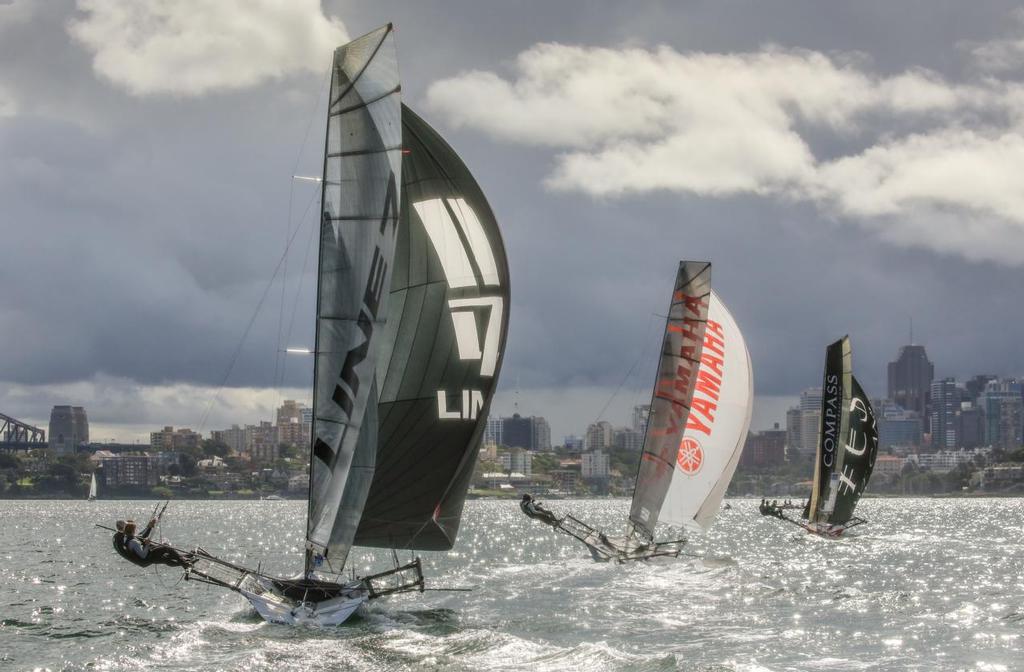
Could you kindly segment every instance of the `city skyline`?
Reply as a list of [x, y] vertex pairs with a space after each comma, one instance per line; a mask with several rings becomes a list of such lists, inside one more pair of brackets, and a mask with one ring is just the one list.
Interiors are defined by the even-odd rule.
[[[523, 412], [548, 416], [555, 437], [584, 428], [622, 386], [606, 417], [620, 424], [635, 398], [648, 395], [671, 273], [680, 258], [711, 259], [714, 285], [742, 327], [755, 366], [755, 430], [779, 422], [799, 391], [818, 382], [825, 343], [850, 332], [858, 376], [872, 396], [884, 396], [885, 370], [910, 319], [936, 366], [936, 377], [1022, 376], [1024, 329], [1016, 295], [1024, 282], [1024, 216], [1014, 183], [1004, 184], [1024, 153], [1019, 97], [1024, 17], [1012, 2], [991, 2], [981, 9], [952, 2], [858, 10], [801, 2], [785, 7], [747, 6], [740, 26], [725, 5], [631, 7], [570, 2], [534, 8], [529, 21], [514, 7], [473, 3], [288, 3], [282, 18], [259, 5], [237, 7], [250, 20], [223, 27], [193, 7], [136, 3], [120, 14], [105, 3], [8, 1], [0, 9], [0, 145], [8, 159], [0, 168], [8, 262], [0, 270], [7, 292], [0, 299], [0, 338], [12, 353], [0, 362], [0, 412], [41, 423], [53, 404], [87, 406], [97, 437], [141, 437], [163, 424], [216, 426], [268, 418], [280, 383], [287, 398], [308, 399], [309, 359], [279, 357], [279, 349], [311, 344], [313, 285], [306, 259], [313, 225], [303, 216], [316, 188], [291, 176], [318, 174], [322, 163], [318, 106], [330, 52], [339, 43], [388, 21], [396, 22], [405, 100], [449, 138], [480, 180], [507, 237], [512, 282], [511, 326], [496, 410], [510, 414], [517, 395]], [[289, 235], [299, 230], [285, 262], [287, 284], [266, 287]], [[264, 291], [269, 297], [241, 349], [237, 346]], [[255, 35], [272, 35], [273, 48], [252, 48]], [[587, 86], [598, 71], [608, 86]], [[589, 104], [616, 114], [587, 114]]]

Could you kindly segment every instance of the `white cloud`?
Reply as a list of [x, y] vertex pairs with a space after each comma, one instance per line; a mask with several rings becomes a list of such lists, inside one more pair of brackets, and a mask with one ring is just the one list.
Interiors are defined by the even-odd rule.
[[243, 88], [301, 71], [324, 71], [334, 48], [349, 39], [341, 21], [324, 16], [318, 0], [130, 0], [78, 0], [78, 8], [85, 15], [70, 22], [68, 32], [93, 54], [93, 67], [97, 74], [137, 96], [160, 94], [201, 95], [211, 91]]
[[[663, 46], [652, 50], [592, 48], [541, 43], [519, 55], [511, 79], [476, 70], [434, 83], [428, 90], [428, 105], [456, 126], [473, 127], [505, 141], [533, 144], [560, 150], [545, 183], [552, 189], [579, 191], [595, 197], [614, 197], [663, 190], [718, 197], [746, 194], [816, 203], [827, 213], [854, 219], [886, 241], [1015, 265], [1024, 264], [1024, 246], [1012, 244], [1024, 239], [1024, 190], [1016, 176], [1024, 160], [1024, 95], [1018, 83], [990, 78], [971, 85], [955, 84], [928, 70], [916, 68], [890, 76], [874, 75], [859, 61], [811, 51], [766, 47], [753, 54], [680, 53]], [[826, 156], [822, 146], [848, 147], [846, 154]]]

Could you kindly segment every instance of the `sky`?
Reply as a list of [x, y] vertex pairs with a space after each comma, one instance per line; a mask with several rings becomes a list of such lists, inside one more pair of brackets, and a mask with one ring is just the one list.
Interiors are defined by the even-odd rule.
[[333, 48], [388, 21], [395, 23], [404, 99], [446, 137], [472, 170], [499, 218], [510, 260], [512, 299], [509, 338], [494, 411], [547, 416], [556, 442], [599, 418], [626, 424], [630, 407], [649, 398], [660, 326], [679, 259], [712, 260], [714, 285], [744, 332], [755, 370], [755, 430], [783, 421], [785, 408], [801, 390], [819, 384], [825, 345], [846, 333], [852, 337], [855, 371], [870, 395], [884, 395], [886, 364], [910, 338], [925, 345], [939, 376], [1024, 375], [1024, 180], [1024, 11], [1009, 2], [910, 1], [857, 3], [716, 1], [631, 3], [572, 0], [562, 2], [234, 0], [0, 0], [0, 345], [0, 412], [45, 427], [52, 404], [84, 405], [95, 439], [134, 441], [167, 424], [205, 430], [268, 419], [282, 398], [310, 399], [309, 358], [279, 356], [283, 346], [309, 347], [313, 330], [316, 186], [292, 177], [320, 172], [325, 92]]

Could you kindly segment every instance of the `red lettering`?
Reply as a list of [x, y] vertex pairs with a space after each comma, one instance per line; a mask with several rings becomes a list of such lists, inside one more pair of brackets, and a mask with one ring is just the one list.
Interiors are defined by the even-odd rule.
[[720, 391], [721, 379], [706, 371], [700, 370], [697, 377], [696, 391], [716, 401], [719, 399]]
[[693, 418], [695, 411], [698, 412], [706, 418], [710, 423], [714, 423], [714, 413], [717, 409], [717, 405], [715, 402], [701, 398], [693, 398], [691, 405], [691, 412], [688, 418]]
[[710, 437], [710, 427], [706, 425], [691, 412], [687, 420], [686, 429], [699, 431]]
[[720, 379], [723, 375], [723, 359], [707, 353], [703, 353], [701, 357], [701, 366], [712, 370]]

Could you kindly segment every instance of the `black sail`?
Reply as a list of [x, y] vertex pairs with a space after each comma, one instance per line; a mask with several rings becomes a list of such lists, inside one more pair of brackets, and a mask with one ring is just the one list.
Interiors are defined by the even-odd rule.
[[840, 458], [834, 471], [837, 494], [834, 508], [828, 520], [833, 525], [846, 523], [852, 518], [855, 507], [866, 487], [872, 472], [878, 448], [878, 433], [874, 413], [869, 400], [855, 377], [851, 376], [852, 392], [848, 408], [848, 430], [844, 433], [840, 453]]
[[826, 350], [826, 359], [822, 385], [822, 398], [815, 466], [811, 497], [808, 504], [807, 517], [814, 522], [826, 522], [834, 507], [837, 491], [833, 484], [845, 429], [851, 395], [852, 360], [849, 339], [845, 337], [829, 345]]
[[[323, 176], [313, 400], [313, 421], [307, 530], [307, 569], [342, 571], [373, 475], [377, 430], [377, 364], [388, 307], [391, 271], [400, 207], [401, 138], [399, 84], [393, 34], [390, 24], [335, 50], [328, 113]], [[326, 556], [327, 567], [321, 566], [317, 556]]]
[[376, 470], [354, 543], [364, 546], [445, 550], [453, 545], [504, 353], [509, 313], [509, 275], [504, 246], [496, 220], [477, 182], [449, 144], [419, 116], [403, 105], [402, 211], [392, 279], [389, 315], [380, 369], [379, 431]]
[[711, 289], [711, 263], [685, 261], [680, 263], [670, 303], [651, 406], [629, 518], [634, 528], [644, 537], [652, 538], [673, 476], [681, 440], [686, 427], [695, 390], [707, 323]]

